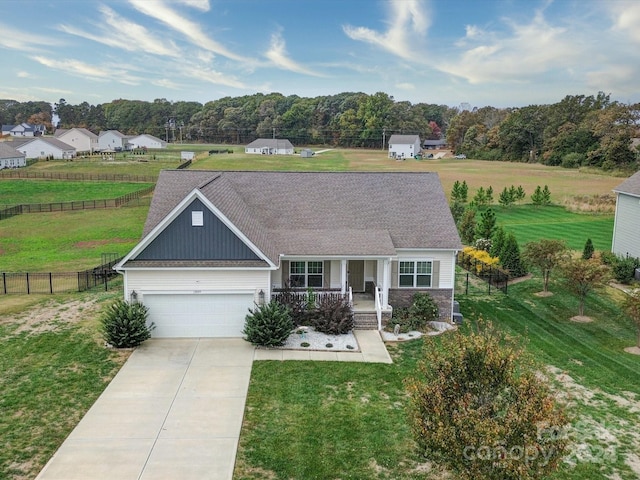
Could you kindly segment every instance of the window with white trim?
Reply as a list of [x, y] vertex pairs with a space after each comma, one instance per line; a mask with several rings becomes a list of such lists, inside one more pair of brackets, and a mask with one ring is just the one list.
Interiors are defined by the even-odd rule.
[[316, 288], [322, 288], [323, 284], [323, 261], [291, 261], [290, 264], [290, 277], [289, 275], [290, 286], [296, 288], [305, 288], [309, 287]]
[[402, 288], [427, 288], [432, 286], [432, 261], [399, 261], [398, 277], [398, 286]]
[[192, 220], [192, 226], [196, 227], [199, 226], [204, 226], [204, 222], [203, 211], [193, 211], [191, 212]]

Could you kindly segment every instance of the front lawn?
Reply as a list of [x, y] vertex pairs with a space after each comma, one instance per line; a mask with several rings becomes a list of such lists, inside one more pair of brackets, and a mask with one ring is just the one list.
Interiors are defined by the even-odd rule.
[[40, 303], [19, 314], [11, 307], [0, 306], [0, 406], [0, 437], [2, 441], [0, 452], [0, 479], [21, 479], [34, 478], [104, 389], [126, 358], [127, 353], [108, 351], [97, 335], [96, 320], [101, 303], [120, 292], [105, 294], [81, 294], [39, 298]]
[[[378, 479], [441, 478], [437, 468], [415, 454], [407, 420], [407, 401], [402, 380], [414, 374], [422, 343], [429, 349], [438, 344], [438, 337], [423, 340], [389, 346], [394, 365], [358, 364], [326, 362], [254, 362], [234, 478], [243, 479], [335, 478], [346, 479]], [[554, 374], [565, 373], [554, 380], [558, 394], [568, 401], [573, 420], [569, 433], [580, 448], [553, 478], [564, 479], [598, 478], [617, 474], [620, 479], [638, 478], [638, 467], [633, 466], [640, 443], [634, 429], [640, 422], [640, 387], [637, 383], [640, 359], [624, 352], [622, 347], [634, 345], [635, 333], [629, 319], [621, 315], [616, 305], [615, 292], [588, 300], [586, 313], [596, 320], [591, 324], [572, 323], [569, 318], [577, 314], [577, 302], [554, 283], [554, 297], [540, 298], [533, 294], [541, 289], [539, 282], [533, 280], [511, 286], [508, 295], [458, 297], [466, 320], [464, 329], [472, 328], [480, 315], [528, 342], [527, 348], [544, 364], [552, 366]]]

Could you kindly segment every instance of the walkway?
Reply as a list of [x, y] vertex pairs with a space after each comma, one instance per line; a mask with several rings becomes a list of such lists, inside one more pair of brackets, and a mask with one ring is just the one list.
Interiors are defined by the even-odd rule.
[[116, 376], [40, 473], [36, 480], [149, 480], [202, 479], [231, 480], [242, 422], [253, 360], [317, 360], [392, 363], [378, 332], [363, 330], [354, 332], [360, 348], [360, 352], [319, 352], [257, 349], [241, 339], [151, 339], [135, 350]]

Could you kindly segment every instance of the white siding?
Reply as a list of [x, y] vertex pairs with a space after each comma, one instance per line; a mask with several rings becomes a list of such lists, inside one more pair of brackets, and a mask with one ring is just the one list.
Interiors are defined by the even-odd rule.
[[617, 200], [616, 215], [613, 239], [612, 251], [619, 255], [640, 258], [640, 198], [620, 193], [619, 192]]
[[25, 154], [26, 158], [42, 158], [51, 157], [55, 159], [69, 159], [75, 157], [75, 149], [69, 145], [69, 150], [63, 150], [52, 145], [40, 139], [36, 139], [15, 149]]
[[[422, 259], [436, 261], [440, 261], [438, 287], [442, 289], [454, 288], [455, 276], [455, 252], [451, 250], [404, 250], [398, 253], [398, 260], [401, 261], [404, 259], [418, 260]], [[397, 278], [392, 279], [392, 283], [397, 286]], [[397, 273], [397, 266], [395, 270]]]

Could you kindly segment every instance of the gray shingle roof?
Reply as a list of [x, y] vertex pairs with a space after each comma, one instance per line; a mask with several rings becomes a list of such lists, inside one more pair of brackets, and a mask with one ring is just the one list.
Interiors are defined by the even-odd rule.
[[615, 192], [627, 194], [635, 196], [640, 196], [640, 172], [636, 172], [636, 173], [627, 179], [615, 188], [613, 190]]
[[413, 144], [417, 142], [420, 143], [419, 135], [407, 135], [393, 134], [389, 139], [389, 144]]
[[192, 190], [197, 188], [275, 264], [279, 263], [278, 255], [394, 255], [397, 249], [423, 248], [438, 249], [461, 249], [461, 243], [437, 173], [317, 172], [223, 172], [184, 170], [167, 170], [160, 173], [144, 229], [145, 236], [167, 216]]
[[25, 154], [21, 153], [11, 146], [5, 142], [0, 142], [0, 159], [7, 159], [24, 158]]
[[287, 139], [257, 139], [252, 142], [248, 144], [246, 148], [267, 148], [286, 149], [290, 149], [294, 148], [291, 142]]

